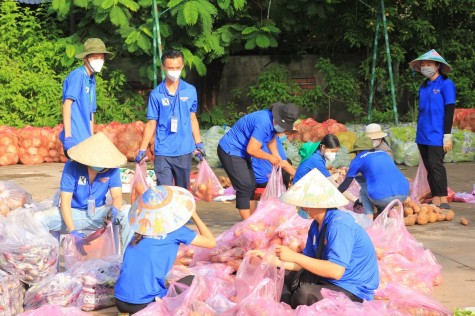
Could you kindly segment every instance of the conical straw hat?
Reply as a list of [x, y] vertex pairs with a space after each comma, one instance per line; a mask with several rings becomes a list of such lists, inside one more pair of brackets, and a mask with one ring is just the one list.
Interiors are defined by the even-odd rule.
[[284, 203], [301, 207], [318, 208], [335, 208], [347, 205], [349, 202], [327, 178], [316, 168], [313, 169], [303, 177], [279, 198]]
[[441, 72], [446, 75], [451, 72], [452, 68], [439, 53], [433, 49], [429, 51], [420, 56], [414, 60], [410, 62], [410, 67], [416, 71], [419, 72], [421, 71], [421, 62], [424, 60], [428, 60], [435, 61], [441, 63]]
[[162, 235], [177, 230], [188, 222], [196, 208], [195, 200], [193, 196], [188, 190], [175, 186], [154, 186], [145, 191], [135, 202], [129, 210], [128, 217], [132, 230], [143, 235], [151, 236], [152, 235]]
[[106, 135], [100, 132], [88, 138], [67, 151], [68, 154], [71, 159], [85, 165], [106, 168], [117, 168], [126, 164], [127, 160], [126, 156], [121, 153], [112, 142], [108, 139]]

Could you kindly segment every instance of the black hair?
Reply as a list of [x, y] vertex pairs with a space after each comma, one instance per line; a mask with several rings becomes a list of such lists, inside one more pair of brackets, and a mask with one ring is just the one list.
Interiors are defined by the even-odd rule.
[[[437, 67], [438, 67], [437, 72], [438, 70], [440, 77], [441, 75], [443, 79], [446, 80], [448, 79], [448, 76], [441, 71], [442, 67], [443, 67], [442, 63], [435, 61], [433, 62], [435, 62]], [[427, 85], [430, 80], [429, 78], [426, 78], [422, 84], [422, 87], [427, 87]]]
[[162, 64], [164, 65], [166, 59], [173, 59], [182, 57], [182, 61], [184, 61], [184, 57], [183, 53], [177, 50], [171, 50], [166, 52], [162, 55], [161, 60]]
[[331, 149], [340, 147], [340, 143], [337, 137], [333, 134], [328, 134], [324, 136], [320, 142], [319, 148], [320, 150], [322, 145], [323, 145], [327, 148]]
[[134, 233], [134, 235], [130, 243], [131, 246], [136, 246], [144, 237], [144, 235], [138, 233]]

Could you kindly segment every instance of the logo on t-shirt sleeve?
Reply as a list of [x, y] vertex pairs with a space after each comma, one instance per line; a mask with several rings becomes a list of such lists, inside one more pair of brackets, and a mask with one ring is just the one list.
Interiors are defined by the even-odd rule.
[[102, 177], [104, 178], [99, 178], [99, 181], [103, 183], [107, 183], [109, 181], [109, 177]]

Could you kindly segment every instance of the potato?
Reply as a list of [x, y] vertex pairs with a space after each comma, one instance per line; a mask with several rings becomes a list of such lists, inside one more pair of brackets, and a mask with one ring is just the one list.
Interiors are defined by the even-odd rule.
[[430, 212], [429, 215], [429, 222], [432, 223], [436, 222], [437, 220], [437, 214], [434, 212]]
[[419, 205], [415, 204], [414, 204], [412, 208], [413, 208], [414, 213], [419, 213], [421, 209]]
[[441, 213], [437, 213], [437, 221], [444, 221], [445, 219], [445, 214]]
[[417, 224], [422, 225], [424, 225], [428, 223], [430, 218], [429, 219], [429, 215], [426, 213], [421, 213], [417, 215], [417, 221], [416, 219]]
[[460, 223], [463, 225], [467, 226], [469, 223], [468, 219], [464, 218], [466, 217], [461, 217], [460, 219]]
[[414, 214], [414, 210], [410, 207], [405, 207], [404, 210], [404, 216], [414, 215], [412, 214]]
[[417, 217], [417, 215], [413, 215], [411, 214], [404, 218], [404, 224], [407, 226], [413, 226], [415, 224]]
[[444, 210], [445, 218], [446, 221], [451, 221], [453, 218], [455, 214], [453, 210]]

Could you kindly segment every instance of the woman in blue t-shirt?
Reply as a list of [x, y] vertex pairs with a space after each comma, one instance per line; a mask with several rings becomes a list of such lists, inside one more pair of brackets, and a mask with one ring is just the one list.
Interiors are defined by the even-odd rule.
[[355, 177], [360, 173], [364, 179], [361, 183], [360, 200], [355, 202], [355, 204], [362, 203], [366, 215], [367, 214], [372, 220], [374, 211], [374, 207], [378, 208], [378, 213], [382, 211], [392, 200], [399, 199], [402, 203], [406, 200], [409, 194], [409, 182], [396, 166], [392, 158], [383, 151], [374, 149], [372, 139], [367, 136], [363, 136], [357, 139], [351, 152], [355, 152], [356, 156], [351, 162], [345, 178], [338, 188], [339, 192], [345, 192]]
[[[277, 149], [275, 137], [276, 133], [288, 131], [292, 131], [294, 122], [298, 119], [299, 109], [295, 104], [284, 104], [279, 102], [274, 104], [268, 109], [254, 112], [246, 115], [239, 119], [227, 133], [223, 136], [219, 142], [217, 150], [218, 156], [221, 163], [231, 181], [233, 187], [236, 191], [236, 207], [239, 211], [241, 218], [246, 220], [251, 214], [251, 201], [254, 196], [254, 192], [256, 188], [256, 180], [252, 165], [251, 157], [268, 160], [272, 165], [276, 166], [281, 165], [282, 159], [279, 154]], [[266, 153], [261, 147], [268, 146], [270, 153]]]
[[432, 200], [429, 204], [434, 204], [444, 209], [450, 209], [447, 198], [448, 193], [447, 188], [447, 176], [444, 164], [444, 157], [446, 153], [452, 149], [452, 138], [451, 133], [456, 100], [456, 89], [454, 83], [446, 76], [451, 70], [451, 66], [435, 50], [431, 50], [411, 62], [410, 65], [414, 70], [421, 73], [427, 78], [421, 86], [419, 90], [419, 110], [416, 136], [416, 140], [422, 160], [427, 171], [427, 178], [430, 188], [432, 196]]
[[[310, 226], [306, 246], [302, 253], [295, 252], [286, 246], [280, 245], [276, 246], [274, 264], [279, 267], [283, 265], [286, 270], [284, 285], [280, 301], [290, 304], [293, 309], [300, 305], [311, 305], [323, 299], [321, 291], [323, 288], [343, 293], [353, 301], [374, 300], [374, 291], [379, 287], [379, 275], [377, 259], [374, 247], [371, 240], [365, 230], [347, 213], [339, 211], [335, 208], [347, 205], [348, 201], [321, 173], [314, 169], [282, 195], [281, 200], [285, 203], [299, 207], [298, 212], [302, 217], [313, 220]], [[260, 250], [255, 250], [250, 253], [262, 258], [267, 254]]]
[[[180, 244], [193, 245], [208, 248], [215, 248], [216, 242], [212, 233], [196, 212], [196, 207], [194, 198], [190, 192], [180, 187], [172, 186], [157, 186], [149, 189], [133, 204], [129, 212], [129, 222], [135, 234], [125, 251], [120, 275], [115, 285], [115, 295], [117, 308], [120, 312], [133, 314], [143, 309], [157, 298], [161, 298], [166, 295], [165, 278], [176, 258]], [[184, 225], [192, 218], [198, 230], [198, 234]], [[186, 277], [176, 282], [190, 285], [193, 277]]]

